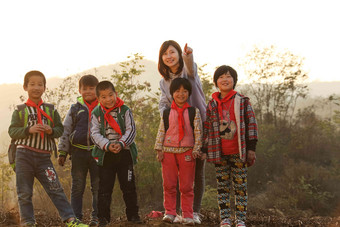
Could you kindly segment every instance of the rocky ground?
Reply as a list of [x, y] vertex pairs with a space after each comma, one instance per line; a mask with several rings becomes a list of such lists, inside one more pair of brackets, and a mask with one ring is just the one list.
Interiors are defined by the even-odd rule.
[[[247, 226], [261, 226], [259, 227], [269, 226], [273, 227], [280, 226], [314, 226], [331, 227], [340, 226], [340, 217], [313, 217], [309, 218], [287, 217], [278, 214], [274, 214], [270, 211], [260, 211], [262, 212], [250, 213], [248, 215]], [[136, 224], [130, 223], [126, 221], [125, 217], [118, 218], [111, 223], [110, 226], [115, 227], [136, 226], [140, 227], [153, 226], [178, 227], [184, 225], [176, 224], [169, 224], [161, 222], [161, 217], [157, 218], [151, 218], [146, 214], [144, 214], [142, 220], [143, 218], [143, 224]], [[39, 227], [52, 227], [63, 226], [57, 214], [51, 215], [44, 213], [44, 211], [36, 211], [36, 216], [37, 222]], [[0, 212], [0, 226], [4, 226], [9, 227], [19, 226], [19, 215], [17, 211], [11, 210], [12, 211]], [[206, 211], [202, 211], [203, 217], [202, 224], [196, 226], [213, 226], [215, 227], [219, 226], [219, 218], [216, 212]], [[87, 219], [86, 216], [84, 222], [88, 221], [88, 217]]]

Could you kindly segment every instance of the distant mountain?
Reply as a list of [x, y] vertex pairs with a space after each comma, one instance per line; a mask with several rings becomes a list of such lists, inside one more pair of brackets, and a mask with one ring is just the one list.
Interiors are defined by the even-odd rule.
[[[0, 84], [0, 93], [1, 97], [3, 97], [0, 101], [0, 132], [7, 130], [10, 123], [11, 114], [12, 110], [9, 109], [10, 106], [15, 104], [15, 105], [20, 103], [19, 97], [23, 95], [27, 96], [22, 87], [22, 84]], [[313, 98], [319, 99], [316, 97], [327, 97], [333, 94], [337, 94], [340, 95], [340, 80], [335, 82], [313, 82], [308, 85], [310, 89], [310, 98], [315, 99]], [[161, 78], [158, 71], [156, 62], [148, 60], [143, 60], [139, 63], [145, 66], [144, 71], [140, 77], [141, 82], [145, 81], [150, 82], [153, 91], [157, 91], [159, 87], [159, 81]], [[83, 71], [77, 74], [81, 75], [90, 74], [96, 75], [99, 78], [108, 77], [113, 74], [113, 69], [119, 70], [119, 63], [115, 64], [105, 65]], [[55, 78], [57, 77], [47, 79], [47, 87], [51, 89], [59, 86], [62, 82], [64, 78]], [[77, 88], [78, 84], [74, 86]]]

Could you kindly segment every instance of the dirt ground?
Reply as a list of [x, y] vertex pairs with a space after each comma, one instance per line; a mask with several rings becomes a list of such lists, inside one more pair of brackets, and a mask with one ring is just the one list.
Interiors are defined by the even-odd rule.
[[[293, 226], [291, 227], [300, 226], [314, 226], [331, 227], [340, 226], [340, 217], [317, 217], [307, 218], [287, 217], [280, 215], [274, 215], [267, 211], [261, 211], [263, 212], [252, 213], [248, 213], [247, 226], [257, 226], [261, 227], [268, 226], [274, 227], [279, 226]], [[149, 218], [146, 214], [142, 215], [143, 223], [141, 224], [135, 224], [127, 222], [125, 217], [120, 217], [113, 221], [110, 225], [112, 227], [124, 227], [133, 226], [142, 227], [151, 226], [178, 227], [184, 225], [177, 224], [173, 224], [163, 223], [161, 217], [157, 218]], [[51, 215], [44, 213], [44, 211], [36, 211], [35, 215], [39, 227], [51, 227], [64, 226], [57, 214]], [[11, 210], [12, 211], [0, 212], [0, 226], [4, 226], [9, 227], [19, 226], [19, 215], [17, 211]], [[202, 211], [203, 216], [203, 220], [201, 225], [195, 225], [204, 227], [207, 226], [211, 226], [215, 227], [219, 226], [219, 218], [217, 212], [206, 211]], [[85, 224], [88, 221], [87, 214], [84, 219]]]

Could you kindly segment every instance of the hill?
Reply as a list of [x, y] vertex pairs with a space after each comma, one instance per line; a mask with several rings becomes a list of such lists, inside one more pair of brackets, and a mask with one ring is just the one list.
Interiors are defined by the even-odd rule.
[[[7, 97], [0, 100], [0, 119], [4, 119], [0, 123], [0, 133], [8, 128], [12, 110], [8, 107], [15, 105], [21, 102], [19, 98], [22, 95], [26, 95], [23, 89], [21, 84], [0, 84], [0, 95], [3, 97]], [[310, 91], [310, 97], [308, 100], [304, 100], [301, 104], [304, 106], [311, 103], [315, 102], [315, 99], [325, 98], [333, 94], [340, 94], [340, 81], [336, 81], [332, 82], [313, 82], [308, 84]], [[158, 72], [157, 63], [153, 61], [147, 60], [143, 60], [139, 63], [145, 66], [145, 72], [142, 73], [140, 77], [140, 81], [148, 81], [151, 85], [152, 91], [158, 91], [159, 85], [159, 81], [161, 77]], [[113, 70], [119, 70], [119, 63], [114, 64], [105, 65], [89, 69], [78, 73], [78, 75], [92, 74], [100, 78], [107, 78], [113, 74]], [[47, 79], [47, 87], [52, 89], [59, 86], [64, 79], [55, 77]]]

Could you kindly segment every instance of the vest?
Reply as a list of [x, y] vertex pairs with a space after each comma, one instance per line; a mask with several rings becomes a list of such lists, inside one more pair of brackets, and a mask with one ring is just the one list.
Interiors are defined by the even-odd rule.
[[184, 110], [183, 114], [184, 118], [184, 135], [183, 139], [179, 142], [179, 131], [178, 118], [178, 114], [176, 110], [171, 109], [169, 116], [169, 127], [165, 135], [163, 146], [172, 147], [193, 147], [194, 145], [194, 136], [192, 127], [190, 122], [188, 109]]

